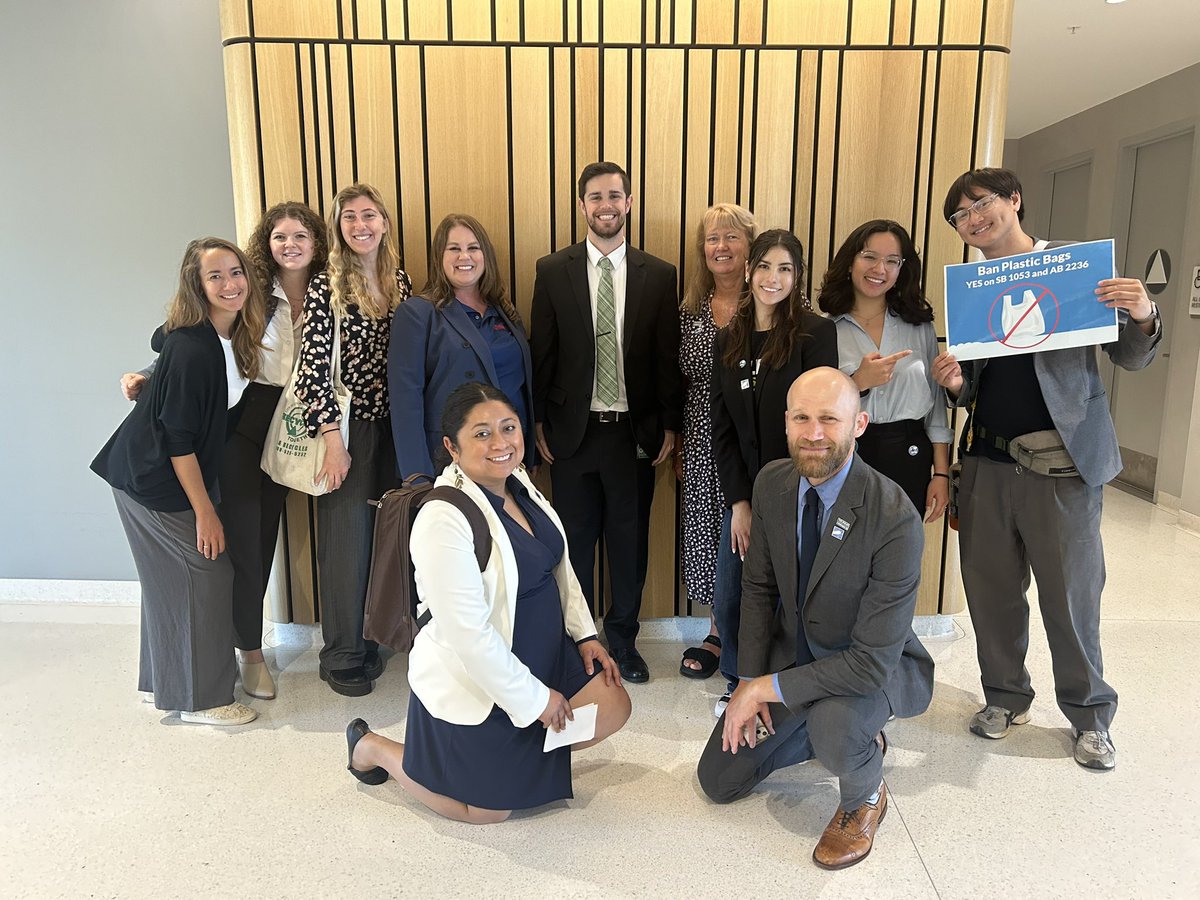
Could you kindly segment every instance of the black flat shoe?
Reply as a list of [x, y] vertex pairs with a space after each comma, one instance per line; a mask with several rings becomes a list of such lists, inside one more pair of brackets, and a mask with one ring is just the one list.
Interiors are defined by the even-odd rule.
[[370, 693], [373, 688], [372, 680], [368, 678], [362, 666], [336, 670], [327, 670], [322, 665], [319, 669], [320, 678], [328, 683], [334, 691], [345, 696], [363, 696]]
[[617, 662], [622, 680], [633, 683], [646, 683], [649, 679], [649, 671], [646, 663], [638, 651], [631, 647], [616, 650], [612, 652], [612, 657]]
[[363, 668], [366, 678], [371, 681], [378, 680], [384, 669], [384, 664], [377, 649], [374, 651], [367, 651], [363, 660]]
[[363, 719], [357, 718], [347, 725], [346, 735], [348, 750], [348, 764], [347, 768], [356, 779], [363, 783], [370, 785], [380, 785], [387, 781], [389, 777], [387, 770], [380, 766], [364, 771], [355, 769], [352, 764], [354, 750], [357, 744], [366, 734], [370, 733], [370, 729]]

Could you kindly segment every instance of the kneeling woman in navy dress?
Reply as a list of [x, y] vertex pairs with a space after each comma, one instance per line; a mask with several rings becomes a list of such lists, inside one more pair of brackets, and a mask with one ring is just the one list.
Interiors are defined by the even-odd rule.
[[[480, 573], [470, 526], [462, 512], [444, 501], [428, 502], [415, 520], [410, 541], [421, 608], [433, 617], [417, 636], [409, 661], [410, 701], [405, 744], [372, 733], [360, 718], [347, 727], [350, 771], [365, 784], [380, 784], [391, 776], [426, 806], [447, 818], [478, 824], [502, 822], [513, 811], [572, 797], [570, 752], [594, 745], [619, 730], [630, 715], [630, 702], [614, 662], [597, 639], [595, 625], [569, 562], [562, 524], [521, 466], [525, 442], [517, 412], [506, 396], [490, 384], [468, 383], [450, 393], [442, 418], [443, 441], [452, 461], [435, 483], [459, 488], [483, 511], [492, 539], [491, 557]], [[575, 708], [594, 702], [598, 707], [594, 738], [544, 754], [545, 728], [561, 731]]]

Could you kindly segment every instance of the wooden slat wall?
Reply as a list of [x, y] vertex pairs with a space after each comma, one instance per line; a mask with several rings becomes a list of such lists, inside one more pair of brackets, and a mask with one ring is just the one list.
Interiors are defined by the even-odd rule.
[[[806, 282], [811, 296], [832, 253], [849, 230], [868, 217], [893, 217], [911, 228], [931, 272], [926, 286], [936, 309], [942, 308], [940, 266], [965, 259], [964, 247], [939, 214], [944, 189], [963, 169], [1000, 161], [1013, 0], [380, 0], [221, 0], [237, 224], [243, 239], [268, 204], [299, 197], [323, 214], [337, 188], [355, 179], [376, 184], [397, 213], [402, 255], [417, 286], [424, 284], [430, 231], [448, 211], [470, 212], [488, 227], [517, 304], [527, 314], [536, 258], [582, 238], [573, 182], [581, 166], [599, 157], [621, 162], [633, 177], [635, 204], [628, 232], [632, 243], [679, 266], [683, 287], [694, 263], [687, 251], [698, 215], [712, 202], [735, 201], [752, 208], [763, 227], [786, 226], [800, 236], [812, 261]], [[677, 488], [665, 469], [659, 475], [644, 616], [693, 613], [678, 576]], [[940, 525], [928, 529], [921, 614], [961, 609], [956, 547]], [[303, 498], [292, 498], [289, 526], [291, 614], [302, 621], [314, 606], [309, 512]]]

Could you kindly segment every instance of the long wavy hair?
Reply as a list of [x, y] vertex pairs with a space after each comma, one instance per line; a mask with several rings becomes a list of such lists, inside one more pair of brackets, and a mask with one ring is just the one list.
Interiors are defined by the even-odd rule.
[[903, 260], [894, 285], [886, 294], [887, 309], [910, 325], [933, 321], [933, 309], [921, 291], [922, 263], [910, 235], [899, 223], [889, 220], [876, 219], [864, 223], [851, 232], [835, 254], [822, 279], [818, 304], [821, 310], [829, 315], [834, 316], [850, 312], [854, 307], [855, 293], [851, 278], [851, 269], [857, 254], [863, 250], [872, 235], [885, 232], [895, 236], [900, 246]]
[[[762, 364], [769, 369], [778, 369], [786, 365], [797, 342], [809, 336], [805, 328], [804, 319], [810, 308], [802, 287], [805, 273], [805, 268], [802, 244], [796, 236], [784, 229], [771, 229], [758, 235], [750, 246], [747, 266], [752, 279], [757, 266], [772, 248], [781, 247], [790, 255], [793, 264], [794, 276], [793, 288], [789, 296], [775, 306], [770, 330], [762, 351]], [[755, 322], [755, 312], [750, 285], [748, 282], [743, 292], [744, 298], [726, 329], [725, 348], [720, 362], [728, 368], [735, 368], [748, 351]]]
[[731, 228], [743, 232], [748, 246], [754, 239], [757, 232], [757, 224], [753, 214], [741, 206], [730, 203], [719, 203], [708, 208], [699, 222], [695, 238], [693, 270], [680, 307], [682, 311], [695, 315], [700, 315], [707, 298], [714, 288], [714, 278], [708, 267], [705, 252], [705, 240], [707, 233], [715, 228], [724, 229]]
[[261, 363], [260, 351], [265, 327], [265, 305], [261, 288], [245, 255], [235, 244], [220, 238], [206, 237], [189, 242], [181, 264], [178, 288], [168, 308], [163, 330], [164, 334], [181, 327], [189, 327], [209, 321], [209, 304], [201, 278], [201, 263], [203, 254], [212, 250], [226, 250], [235, 255], [246, 276], [247, 297], [231, 328], [231, 342], [238, 371], [251, 381], [259, 374]]
[[[401, 300], [396, 274], [401, 265], [401, 260], [393, 240], [394, 233], [393, 220], [377, 189], [365, 183], [356, 183], [340, 190], [335, 197], [328, 221], [329, 248], [328, 265], [332, 312], [339, 318], [345, 315], [349, 305], [356, 305], [364, 317], [374, 319], [386, 317]], [[388, 227], [381, 240], [376, 258], [376, 278], [385, 302], [381, 303], [369, 292], [367, 281], [354, 251], [346, 245], [340, 226], [340, 219], [345, 203], [361, 197], [367, 198], [377, 209]]]
[[445, 216], [438, 225], [433, 236], [428, 261], [428, 279], [422, 295], [439, 309], [455, 298], [454, 289], [444, 269], [443, 258], [449, 239], [449, 233], [456, 226], [463, 226], [472, 232], [481, 249], [484, 259], [484, 270], [480, 280], [479, 289], [485, 301], [490, 305], [498, 307], [515, 323], [521, 324], [520, 313], [509, 298], [499, 271], [498, 263], [493, 243], [483, 226], [472, 216], [459, 213], [452, 213]]
[[314, 244], [313, 258], [307, 273], [309, 279], [326, 268], [329, 254], [329, 246], [326, 226], [319, 216], [306, 204], [296, 201], [285, 201], [271, 207], [266, 211], [246, 242], [246, 256], [272, 308], [277, 300], [272, 294], [273, 282], [280, 268], [271, 251], [270, 237], [278, 223], [286, 218], [297, 219], [309, 232]]

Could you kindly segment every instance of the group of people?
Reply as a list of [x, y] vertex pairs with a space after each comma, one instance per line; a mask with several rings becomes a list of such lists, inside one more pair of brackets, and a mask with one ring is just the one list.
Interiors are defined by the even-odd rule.
[[[478, 516], [440, 498], [424, 504], [412, 528], [411, 549], [423, 625], [408, 658], [410, 695], [405, 743], [375, 733], [359, 718], [347, 726], [348, 768], [363, 783], [395, 779], [424, 805], [452, 819], [482, 823], [571, 795], [570, 754], [620, 730], [632, 709], [624, 684], [650, 678], [636, 643], [656, 467], [672, 460], [683, 494], [683, 571], [689, 595], [713, 607], [709, 637], [683, 654], [681, 675], [729, 682], [697, 771], [704, 793], [721, 804], [742, 797], [774, 770], [816, 758], [839, 778], [841, 802], [812, 855], [819, 866], [842, 869], [866, 856], [888, 805], [882, 771], [888, 719], [920, 715], [932, 699], [933, 662], [912, 631], [924, 530], [950, 503], [950, 405], [968, 408], [957, 502], [966, 593], [977, 637], [985, 704], [968, 728], [993, 740], [1027, 719], [1033, 692], [1025, 666], [1031, 569], [1049, 636], [1059, 705], [1076, 731], [1075, 760], [1090, 769], [1112, 769], [1115, 693], [1103, 679], [1099, 641], [1101, 488], [1120, 468], [1115, 433], [1090, 347], [962, 363], [938, 349], [917, 251], [903, 226], [877, 218], [851, 231], [822, 276], [815, 313], [803, 291], [806, 264], [800, 240], [783, 228], [760, 231], [751, 213], [731, 203], [712, 206], [697, 225], [694, 274], [679, 303], [675, 267], [626, 243], [632, 188], [621, 166], [603, 161], [584, 167], [576, 186], [586, 239], [538, 261], [528, 330], [506, 289], [486, 229], [469, 215], [447, 215], [433, 234], [426, 285], [416, 297], [394, 244], [391, 213], [373, 187], [357, 183], [336, 194], [327, 225], [301, 203], [270, 208], [245, 249], [212, 237], [189, 244], [166, 321], [152, 338], [157, 363], [121, 381], [136, 406], [91, 466], [111, 485], [143, 588], [139, 689], [159, 708], [208, 725], [242, 725], [256, 714], [232, 696], [238, 671], [248, 696], [272, 698], [276, 689], [261, 652], [262, 606], [284, 494], [258, 467], [267, 429], [285, 385], [293, 380], [310, 436], [325, 442], [317, 537], [323, 637], [319, 676], [340, 694], [366, 695], [383, 669], [378, 647], [362, 635], [374, 511], [366, 501], [418, 473], [463, 493]], [[1044, 247], [1024, 232], [1022, 186], [1007, 169], [973, 169], [952, 184], [943, 207], [948, 224], [989, 259]], [[1117, 310], [1120, 338], [1103, 349], [1123, 368], [1147, 366], [1162, 335], [1157, 310], [1136, 278], [1100, 281], [1095, 300]], [[1056, 479], [1029, 471], [1006, 454], [1013, 438], [1057, 428], [1079, 475]], [[543, 754], [542, 739], [594, 702], [598, 714], [591, 738]], [[611, 598], [597, 635], [594, 563], [603, 536]], [[549, 466], [553, 507], [530, 479], [540, 465]], [[478, 563], [474, 519], [485, 522], [491, 554]], [[347, 424], [336, 397], [339, 384], [351, 395]]]

